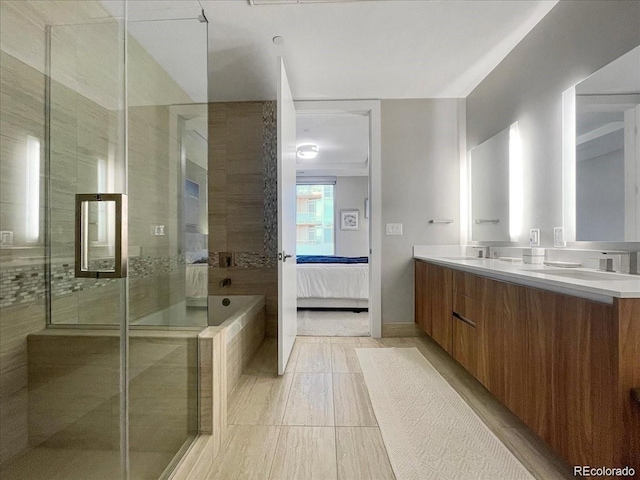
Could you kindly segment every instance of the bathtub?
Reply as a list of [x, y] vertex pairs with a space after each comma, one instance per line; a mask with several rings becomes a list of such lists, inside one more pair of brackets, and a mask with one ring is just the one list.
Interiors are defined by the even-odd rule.
[[226, 343], [230, 343], [240, 331], [248, 325], [265, 306], [265, 299], [263, 295], [231, 295], [227, 296], [215, 295], [210, 295], [208, 298], [208, 326], [219, 327], [225, 330], [226, 338]]
[[229, 396], [237, 384], [244, 369], [249, 363], [263, 343], [265, 332], [265, 299], [264, 295], [246, 296], [235, 295], [223, 296], [217, 295], [208, 297], [208, 320], [209, 326], [204, 330], [205, 334], [221, 333], [223, 337], [220, 341], [227, 357], [227, 391]]

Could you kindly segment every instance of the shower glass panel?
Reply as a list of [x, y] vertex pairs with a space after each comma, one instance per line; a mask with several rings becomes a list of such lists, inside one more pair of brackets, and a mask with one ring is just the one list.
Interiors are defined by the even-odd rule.
[[0, 370], [0, 410], [11, 415], [0, 415], [0, 477], [4, 480], [113, 480], [153, 480], [167, 477], [198, 431], [198, 335], [207, 325], [207, 24], [199, 22], [198, 2], [172, 2], [171, 9], [146, 0], [51, 0], [45, 1], [1, 0], [0, 5], [0, 127], [0, 168], [2, 175], [0, 234], [0, 315], [2, 363]]
[[[129, 253], [129, 431], [130, 469], [133, 477], [153, 479], [166, 476], [196, 435], [198, 428], [198, 335], [206, 326], [206, 303], [193, 302], [192, 295], [187, 296], [187, 261], [192, 259], [191, 251], [199, 245], [202, 257], [206, 259], [206, 204], [200, 205], [200, 195], [194, 194], [194, 205], [185, 203], [185, 181], [198, 182], [198, 191], [207, 191], [206, 176], [194, 176], [192, 164], [207, 166], [206, 128], [207, 124], [207, 25], [195, 19], [165, 20], [153, 18], [154, 11], [145, 11], [145, 2], [130, 3], [127, 54]], [[193, 228], [188, 233], [185, 227], [187, 218]], [[204, 222], [200, 222], [200, 206], [205, 214]], [[199, 130], [204, 137], [195, 135]]]
[[[61, 375], [62, 381], [46, 383], [32, 401], [34, 432], [43, 438], [41, 445], [99, 452], [90, 462], [98, 478], [158, 479], [166, 477], [196, 435], [198, 426], [198, 335], [207, 325], [206, 280], [198, 295], [186, 291], [188, 262], [207, 259], [207, 150], [206, 65], [207, 25], [196, 20], [169, 20], [145, 19], [144, 2], [121, 2], [121, 16], [92, 22], [50, 26], [48, 47], [47, 116], [48, 143], [47, 248], [49, 259], [49, 319], [51, 340], [33, 344], [51, 350], [42, 354], [50, 364], [57, 357], [73, 364], [73, 375]], [[90, 478], [82, 469], [65, 473], [64, 478]], [[121, 250], [129, 254], [121, 272], [119, 268]], [[56, 355], [55, 348], [73, 351], [73, 356]], [[124, 8], [134, 8], [125, 23]]]
[[[110, 17], [104, 11], [100, 17], [71, 19], [69, 24], [49, 24], [47, 28], [45, 94], [46, 156], [46, 231], [48, 318], [50, 328], [29, 338], [29, 441], [35, 462], [50, 455], [59, 460], [41, 465], [30, 478], [64, 478], [68, 479], [105, 478], [127, 478], [125, 385], [126, 373], [126, 279], [114, 278], [115, 238], [117, 229], [115, 202], [92, 201], [76, 204], [81, 195], [126, 194], [125, 55], [126, 26], [123, 20]], [[83, 232], [80, 251], [76, 249], [76, 232]], [[69, 2], [75, 6], [68, 11], [81, 11], [80, 2]], [[87, 275], [78, 275], [78, 267]], [[88, 270], [101, 272], [105, 278]], [[52, 7], [63, 8], [61, 3]]]

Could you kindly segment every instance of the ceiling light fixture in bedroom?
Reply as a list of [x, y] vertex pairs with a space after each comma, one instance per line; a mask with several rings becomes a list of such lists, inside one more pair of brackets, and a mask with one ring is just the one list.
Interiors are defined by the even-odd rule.
[[319, 152], [318, 146], [314, 144], [304, 144], [297, 147], [297, 156], [302, 159], [315, 159]]

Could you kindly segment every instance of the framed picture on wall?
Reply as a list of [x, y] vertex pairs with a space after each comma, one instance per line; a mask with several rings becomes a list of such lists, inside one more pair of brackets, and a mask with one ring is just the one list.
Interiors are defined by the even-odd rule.
[[340, 215], [340, 220], [341, 230], [359, 230], [359, 210], [341, 210]]

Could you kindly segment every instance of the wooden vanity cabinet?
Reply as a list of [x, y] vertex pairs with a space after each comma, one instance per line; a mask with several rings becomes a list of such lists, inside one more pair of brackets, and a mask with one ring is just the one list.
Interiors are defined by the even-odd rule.
[[450, 354], [452, 353], [452, 332], [453, 326], [451, 321], [452, 309], [452, 270], [447, 268], [419, 261], [415, 261], [415, 321], [418, 326], [429, 335], [443, 348]]
[[428, 268], [429, 264], [421, 261], [414, 261], [415, 287], [415, 297], [414, 301], [415, 311], [415, 322], [418, 328], [431, 336], [431, 308], [430, 297], [428, 294], [427, 284]]
[[468, 371], [477, 378], [478, 350], [478, 336], [477, 332], [478, 326], [474, 299], [465, 295], [458, 293], [454, 290], [453, 316], [452, 321], [453, 326], [452, 353], [453, 357]]
[[[416, 307], [419, 295], [423, 295], [421, 311], [430, 311], [432, 323], [435, 304], [438, 311], [444, 308], [442, 300], [448, 287], [453, 299], [449, 316], [451, 327], [453, 357], [571, 465], [633, 466], [640, 473], [640, 404], [631, 397], [631, 388], [640, 387], [640, 299], [615, 299], [612, 305], [510, 283], [436, 266], [450, 272], [427, 275], [423, 288], [439, 278], [444, 282], [440, 289], [433, 288], [421, 294], [416, 282]], [[424, 271], [431, 272], [432, 264], [416, 261], [425, 265]], [[434, 298], [436, 290], [441, 297]], [[445, 331], [439, 325], [436, 331]]]

